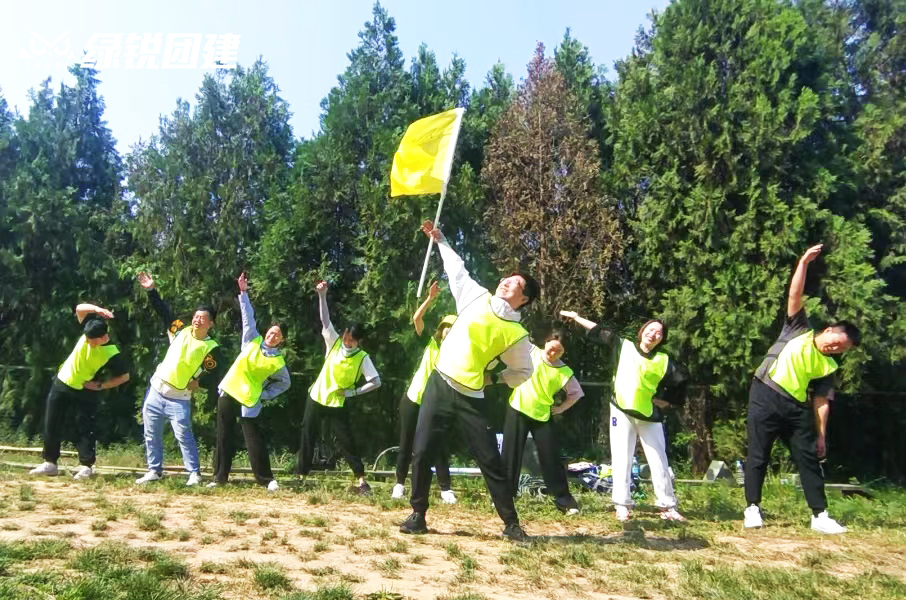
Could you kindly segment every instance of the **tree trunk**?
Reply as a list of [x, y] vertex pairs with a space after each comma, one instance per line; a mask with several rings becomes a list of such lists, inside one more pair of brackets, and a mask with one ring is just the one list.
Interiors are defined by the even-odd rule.
[[714, 444], [712, 434], [712, 430], [714, 419], [713, 402], [708, 390], [707, 386], [690, 386], [689, 390], [688, 401], [682, 415], [682, 420], [684, 427], [696, 435], [690, 442], [689, 450], [693, 475], [702, 476], [707, 470], [714, 456]]

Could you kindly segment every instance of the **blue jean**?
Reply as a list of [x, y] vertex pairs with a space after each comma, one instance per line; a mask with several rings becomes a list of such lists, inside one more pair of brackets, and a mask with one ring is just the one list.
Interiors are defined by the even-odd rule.
[[186, 470], [190, 472], [198, 472], [200, 468], [198, 452], [191, 425], [191, 401], [171, 399], [161, 396], [154, 388], [149, 386], [145, 398], [142, 411], [144, 426], [144, 435], [148, 468], [159, 473], [163, 470], [163, 437], [165, 424], [169, 420], [180, 448]]

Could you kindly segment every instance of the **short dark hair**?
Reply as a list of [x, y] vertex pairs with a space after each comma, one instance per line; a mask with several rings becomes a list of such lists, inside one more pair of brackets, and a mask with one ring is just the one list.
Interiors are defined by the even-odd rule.
[[280, 329], [281, 333], [285, 341], [289, 333], [289, 324], [284, 321], [275, 320], [271, 323], [271, 327], [276, 326]]
[[209, 316], [212, 321], [216, 321], [217, 311], [213, 306], [209, 304], [203, 303], [196, 306], [196, 312], [202, 311], [207, 312]]
[[88, 318], [83, 325], [83, 332], [87, 339], [96, 339], [102, 337], [108, 333], [108, 327], [106, 321], [101, 318]]
[[564, 330], [560, 328], [555, 328], [548, 333], [544, 340], [545, 344], [550, 341], [554, 340], [562, 342], [565, 339], [566, 335]]
[[354, 323], [346, 328], [346, 332], [357, 342], [361, 342], [365, 337], [365, 329], [363, 325], [359, 323]]
[[843, 320], [835, 323], [829, 326], [832, 329], [842, 330], [847, 336], [852, 343], [852, 345], [857, 347], [861, 345], [862, 337], [860, 329], [850, 321]]
[[519, 276], [525, 281], [525, 285], [523, 289], [523, 295], [528, 299], [522, 306], [527, 306], [540, 296], [541, 289], [540, 284], [530, 275], [524, 272], [518, 271], [512, 274], [511, 276]]
[[642, 334], [647, 326], [653, 323], [659, 323], [662, 327], [662, 338], [658, 344], [661, 345], [665, 343], [667, 339], [668, 333], [668, 328], [664, 321], [659, 318], [651, 319], [647, 321], [638, 329], [636, 339], [637, 337], [637, 343], [640, 344], [642, 339]]

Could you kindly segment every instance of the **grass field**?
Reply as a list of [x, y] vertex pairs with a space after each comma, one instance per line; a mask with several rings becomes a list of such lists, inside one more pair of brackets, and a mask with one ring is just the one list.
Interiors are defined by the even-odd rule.
[[[184, 487], [185, 476], [170, 477], [147, 487], [135, 487], [133, 475], [105, 476], [77, 483], [65, 475], [41, 480], [8, 468], [0, 470], [0, 599], [133, 600], [269, 599], [273, 600], [572, 598], [767, 599], [906, 598], [906, 491], [878, 489], [875, 499], [830, 497], [830, 513], [851, 528], [844, 536], [824, 537], [807, 529], [809, 512], [798, 490], [769, 482], [764, 503], [766, 528], [744, 532], [741, 522], [742, 490], [721, 485], [678, 488], [678, 494], [688, 525], [661, 522], [653, 508], [640, 505], [630, 524], [617, 523], [605, 496], [576, 491], [584, 512], [578, 517], [563, 518], [545, 499], [520, 497], [517, 507], [532, 542], [520, 546], [500, 539], [501, 527], [481, 481], [453, 482], [460, 501], [455, 507], [435, 503], [428, 515], [429, 535], [403, 536], [396, 526], [410, 513], [406, 503], [389, 499], [390, 482], [374, 482], [374, 496], [363, 499], [347, 491], [352, 479], [311, 477], [304, 482], [281, 480], [282, 490], [272, 495], [244, 480], [218, 489]], [[36, 462], [36, 457], [2, 453], [0, 461]], [[99, 464], [128, 463], [125, 452], [116, 461], [101, 454]]]

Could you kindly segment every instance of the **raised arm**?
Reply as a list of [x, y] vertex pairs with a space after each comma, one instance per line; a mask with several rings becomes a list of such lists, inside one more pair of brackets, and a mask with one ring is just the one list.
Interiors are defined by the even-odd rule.
[[448, 278], [449, 288], [455, 302], [457, 313], [463, 308], [480, 295], [488, 291], [472, 279], [465, 267], [464, 262], [449, 245], [442, 233], [430, 220], [426, 220], [422, 227], [422, 231], [436, 242], [442, 259], [445, 272]]
[[75, 306], [75, 311], [79, 322], [82, 323], [88, 314], [95, 313], [102, 317], [109, 319], [115, 318], [112, 311], [92, 304], [83, 303]]
[[421, 335], [424, 329], [424, 323], [423, 318], [427, 311], [429, 306], [437, 296], [439, 292], [439, 288], [436, 281], [432, 282], [428, 290], [428, 295], [424, 302], [421, 304], [413, 315], [412, 319], [413, 325], [416, 331], [417, 335]]
[[239, 299], [242, 321], [242, 338], [241, 342], [243, 346], [257, 337], [259, 334], [256, 327], [254, 311], [247, 293], [248, 281], [245, 273], [242, 273], [237, 281], [240, 290]]
[[141, 272], [136, 276], [141, 286], [148, 294], [149, 300], [155, 311], [160, 317], [164, 324], [165, 329], [172, 334], [169, 330], [176, 319], [175, 315], [171, 309], [162, 299], [156, 289], [153, 278], [145, 272]]
[[790, 284], [788, 299], [787, 316], [792, 317], [796, 315], [802, 308], [802, 300], [808, 264], [816, 259], [821, 252], [823, 245], [819, 244], [808, 249], [799, 260]]
[[330, 321], [329, 310], [327, 302], [327, 293], [328, 285], [326, 281], [321, 281], [316, 285], [316, 289], [319, 299], [319, 313], [323, 330], [327, 330], [332, 326]]
[[578, 315], [575, 311], [561, 310], [559, 314], [563, 317], [573, 321], [580, 325], [584, 328], [589, 331], [593, 329], [597, 326], [597, 323], [584, 318]]
[[619, 338], [613, 331], [602, 327], [596, 323], [580, 316], [574, 311], [563, 310], [559, 312], [562, 317], [572, 320], [582, 326], [586, 331], [588, 339], [595, 343], [609, 346], [613, 346], [617, 342]]

